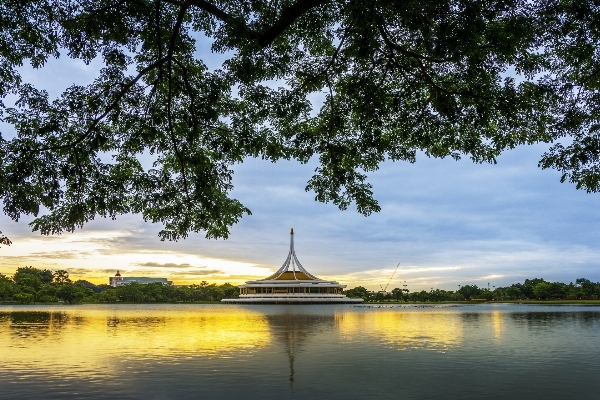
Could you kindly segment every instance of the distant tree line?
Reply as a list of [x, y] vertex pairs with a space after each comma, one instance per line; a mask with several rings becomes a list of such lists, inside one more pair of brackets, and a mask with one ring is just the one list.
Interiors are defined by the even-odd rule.
[[88, 301], [105, 303], [128, 302], [142, 303], [165, 302], [217, 302], [224, 298], [233, 298], [239, 296], [239, 288], [228, 283], [220, 285], [203, 281], [199, 285], [195, 284], [187, 286], [170, 286], [159, 283], [139, 284], [134, 282], [116, 287], [112, 287], [108, 285], [100, 285], [102, 291], [93, 296]]
[[421, 302], [458, 301], [478, 299], [487, 300], [561, 300], [600, 299], [600, 283], [596, 283], [584, 278], [576, 279], [575, 283], [548, 282], [541, 278], [525, 279], [524, 283], [517, 283], [507, 287], [501, 287], [491, 290], [487, 288], [480, 288], [475, 285], [462, 285], [458, 291], [449, 291], [438, 289], [427, 291], [411, 292], [406, 289], [395, 288], [390, 292], [372, 292], [361, 286], [350, 289], [345, 292], [348, 297], [362, 298], [366, 301], [400, 301]]
[[82, 302], [101, 303], [132, 302], [141, 303], [164, 302], [202, 302], [219, 301], [224, 298], [239, 297], [239, 288], [228, 283], [221, 285], [213, 284], [203, 281], [199, 285], [181, 286], [170, 286], [159, 283], [141, 284], [135, 283], [114, 287], [107, 285], [95, 285], [83, 280], [72, 282], [67, 271], [63, 270], [52, 271], [47, 269], [38, 269], [30, 266], [17, 268], [15, 273], [11, 278], [0, 273], [0, 302], [16, 302], [24, 304], [38, 302], [46, 303], [60, 301], [73, 304]]
[[[39, 269], [30, 266], [18, 268], [11, 278], [0, 273], [0, 302], [17, 302], [21, 303], [52, 302], [80, 303], [84, 302], [101, 303], [132, 302], [136, 303], [171, 302], [204, 302], [219, 301], [224, 298], [239, 297], [239, 288], [228, 283], [220, 285], [203, 281], [199, 284], [184, 286], [170, 286], [159, 283], [144, 284], [132, 283], [116, 287], [105, 285], [95, 285], [83, 280], [73, 282], [65, 270], [52, 271], [47, 269]], [[479, 299], [486, 300], [525, 300], [600, 299], [600, 283], [596, 283], [584, 278], [576, 279], [575, 283], [548, 282], [541, 278], [534, 278], [506, 287], [495, 288], [491, 290], [473, 285], [462, 285], [458, 291], [449, 291], [438, 289], [427, 291], [411, 292], [407, 289], [396, 288], [389, 292], [372, 292], [361, 286], [344, 291], [348, 297], [362, 298], [366, 301], [397, 301], [420, 302], [458, 301]]]
[[11, 301], [16, 301], [21, 303], [44, 302], [62, 301], [70, 303], [78, 303], [82, 302], [87, 298], [93, 295], [94, 291], [81, 282], [73, 283], [69, 277], [69, 274], [63, 270], [53, 271], [45, 269], [43, 270], [28, 266], [30, 267], [19, 267], [12, 277], [8, 277], [0, 273], [0, 301], [4, 302]]

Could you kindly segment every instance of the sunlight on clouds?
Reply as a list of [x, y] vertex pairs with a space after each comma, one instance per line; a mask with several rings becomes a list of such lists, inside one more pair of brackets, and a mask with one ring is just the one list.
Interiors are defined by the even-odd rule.
[[[58, 236], [31, 238], [24, 238], [3, 250], [3, 256], [0, 260], [0, 272], [11, 276], [18, 267], [29, 265], [39, 268], [45, 268], [53, 270], [64, 269], [71, 271], [72, 280], [85, 279], [97, 284], [108, 282], [108, 277], [120, 270], [124, 276], [133, 276], [166, 277], [178, 284], [198, 283], [203, 280], [220, 283], [228, 282], [241, 283], [244, 278], [252, 279], [266, 276], [273, 272], [268, 268], [250, 263], [202, 256], [201, 254], [190, 254], [178, 252], [147, 249], [128, 249], [118, 245], [119, 241], [140, 233], [123, 231], [90, 231]], [[232, 277], [236, 277], [236, 281], [232, 282]]]
[[458, 271], [458, 270], [466, 268], [467, 267], [451, 266], [435, 266], [433, 267], [410, 267], [406, 269], [403, 269], [402, 272], [407, 273], [417, 273], [433, 271]]
[[436, 283], [435, 279], [440, 277], [430, 275], [431, 272], [446, 271], [450, 273], [463, 269], [471, 268], [464, 266], [426, 266], [422, 267], [414, 266], [409, 266], [403, 267], [401, 266], [390, 281], [390, 278], [394, 272], [394, 269], [378, 269], [354, 272], [342, 275], [322, 277], [325, 279], [331, 279], [339, 281], [345, 284], [350, 288], [360, 285], [372, 290], [379, 290], [389, 283], [388, 290], [398, 287], [401, 288], [405, 281], [422, 286], [428, 286], [431, 282]]
[[[376, 291], [386, 286], [395, 269], [394, 259], [406, 259], [406, 264], [401, 264], [387, 289], [407, 287], [411, 292], [437, 288], [456, 291], [458, 284], [506, 286], [532, 277], [543, 277], [548, 280], [570, 281], [583, 276], [593, 278], [593, 265], [600, 256], [600, 250], [589, 246], [560, 243], [553, 245], [541, 242], [497, 239], [455, 240], [424, 244], [418, 241], [394, 239], [366, 241], [359, 238], [312, 232], [308, 229], [304, 237], [299, 237], [302, 247], [301, 258], [310, 272], [323, 279], [338, 281], [349, 288], [360, 286]], [[111, 229], [106, 221], [97, 221], [88, 229], [58, 236], [40, 236], [36, 234], [12, 236], [14, 245], [0, 249], [0, 273], [11, 276], [17, 267], [30, 266], [54, 270], [63, 269], [68, 270], [73, 280], [84, 279], [97, 284], [108, 283], [108, 278], [118, 270], [125, 276], [163, 277], [180, 284], [190, 284], [203, 282], [240, 284], [248, 280], [266, 278], [279, 268], [287, 250], [287, 240], [282, 241], [279, 230], [248, 226], [244, 232], [233, 232], [231, 241], [208, 241], [198, 236], [179, 242], [160, 242], [154, 234], [152, 225], [131, 223], [132, 216], [124, 219], [126, 229]], [[306, 241], [306, 237], [314, 237], [313, 241]]]
[[474, 278], [474, 280], [485, 280], [496, 279], [504, 277], [506, 275], [500, 274], [493, 274], [489, 275], [477, 278]]
[[[263, 277], [270, 273], [270, 269], [249, 263], [204, 257], [196, 255], [167, 252], [162, 253], [154, 252], [148, 254], [142, 253], [119, 255], [120, 261], [128, 265], [123, 268], [122, 274], [136, 277], [141, 272], [150, 276], [164, 276], [176, 281], [176, 284], [196, 283], [203, 280], [221, 283], [231, 281], [230, 276], [235, 275]], [[203, 273], [208, 270], [212, 273]]]

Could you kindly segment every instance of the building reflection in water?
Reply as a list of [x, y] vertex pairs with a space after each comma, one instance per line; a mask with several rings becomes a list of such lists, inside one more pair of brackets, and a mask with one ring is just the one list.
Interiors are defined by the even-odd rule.
[[300, 355], [303, 351], [303, 345], [310, 339], [314, 339], [318, 341], [321, 335], [331, 335], [335, 328], [335, 319], [332, 313], [325, 314], [315, 313], [297, 312], [304, 309], [300, 309], [295, 306], [287, 306], [282, 313], [277, 313], [265, 315], [277, 345], [281, 345], [287, 354], [289, 365], [289, 375], [290, 387], [293, 387], [295, 376], [294, 364], [296, 357]]
[[[415, 348], [432, 349], [441, 349], [461, 343], [463, 326], [460, 317], [448, 313], [385, 311], [343, 309], [339, 310], [311, 308], [309, 313], [293, 307], [253, 308], [232, 306], [228, 307], [199, 307], [187, 308], [149, 307], [72, 309], [65, 311], [6, 312], [0, 314], [0, 337], [7, 335], [20, 342], [3, 353], [4, 358], [24, 359], [25, 353], [43, 358], [44, 351], [52, 351], [53, 366], [62, 357], [72, 356], [70, 349], [84, 343], [88, 354], [107, 355], [117, 348], [120, 356], [152, 358], [181, 355], [190, 356], [199, 355], [210, 356], [269, 346], [274, 338], [287, 352], [290, 363], [290, 381], [294, 379], [294, 359], [303, 343], [310, 337], [318, 339], [322, 334], [338, 336], [344, 340], [377, 341], [399, 349]], [[63, 351], [57, 353], [52, 349], [40, 345], [38, 349], [31, 339], [55, 336], [56, 345], [63, 346]], [[30, 348], [26, 352], [18, 349]]]
[[[597, 384], [588, 375], [597, 368], [600, 312], [593, 308], [551, 307], [499, 306], [447, 308], [402, 306], [375, 308], [340, 306], [311, 306], [131, 305], [23, 307], [1, 306], [0, 311], [0, 398], [38, 398], [41, 392], [48, 398], [64, 399], [67, 392], [74, 398], [203, 398], [207, 397], [232, 398], [248, 397], [281, 398], [337, 396], [347, 398], [371, 397], [442, 398], [488, 398], [491, 392], [502, 394], [508, 386], [513, 392], [530, 394], [531, 387], [538, 387], [539, 398], [567, 397], [574, 384], [592, 399], [597, 392]], [[470, 392], [464, 388], [473, 388], [473, 375], [467, 371], [477, 371], [480, 380], [488, 370], [488, 379]], [[22, 396], [27, 391], [38, 396]]]
[[[83, 374], [93, 374], [99, 371], [111, 375], [135, 361], [156, 361], [162, 363], [178, 363], [182, 360], [197, 357], [247, 359], [265, 358], [271, 361], [274, 354], [286, 355], [290, 386], [313, 360], [315, 354], [322, 355], [324, 351], [339, 344], [352, 349], [352, 343], [373, 345], [397, 350], [425, 350], [444, 351], [462, 346], [465, 341], [465, 334], [477, 327], [482, 332], [492, 333], [498, 344], [504, 331], [514, 325], [525, 325], [534, 330], [552, 322], [553, 327], [576, 318], [583, 324], [597, 323], [598, 314], [542, 313], [505, 313], [498, 310], [484, 313], [453, 310], [370, 309], [357, 307], [313, 306], [124, 306], [115, 307], [102, 307], [86, 306], [67, 308], [56, 307], [51, 311], [24, 311], [0, 312], [0, 351], [4, 364], [0, 369], [62, 371]], [[310, 353], [311, 357], [302, 358], [303, 353]]]
[[598, 308], [548, 307], [500, 305], [448, 308], [400, 306], [375, 308], [340, 306], [294, 306], [132, 305], [100, 306], [85, 305], [73, 307], [0, 306], [0, 398], [38, 399], [97, 398], [259, 398], [267, 399], [340, 397], [344, 398], [397, 397], [420, 399], [436, 398], [501, 398], [507, 390], [527, 396], [542, 399], [568, 397], [574, 387], [586, 398], [596, 398], [598, 386], [590, 376], [599, 369], [597, 344], [600, 340], [600, 312]]

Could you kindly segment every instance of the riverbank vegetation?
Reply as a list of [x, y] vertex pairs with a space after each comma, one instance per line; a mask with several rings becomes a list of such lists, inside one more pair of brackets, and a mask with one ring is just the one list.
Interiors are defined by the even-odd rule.
[[[228, 283], [220, 285], [203, 281], [199, 284], [180, 286], [171, 286], [158, 283], [143, 284], [133, 283], [116, 287], [105, 285], [95, 285], [84, 280], [72, 281], [67, 271], [63, 270], [54, 271], [29, 267], [19, 267], [11, 277], [0, 274], [0, 302], [33, 303], [50, 303], [54, 302], [77, 303], [87, 302], [92, 303], [115, 303], [119, 302], [138, 303], [199, 302], [218, 302], [224, 298], [239, 297], [239, 288]], [[509, 286], [490, 289], [471, 285], [461, 285], [457, 291], [435, 289], [411, 292], [407, 289], [396, 288], [389, 292], [372, 292], [361, 286], [344, 291], [348, 297], [361, 298], [370, 302], [393, 301], [416, 302], [469, 301], [559, 301], [600, 300], [600, 283], [596, 283], [584, 278], [576, 279], [574, 283], [549, 282], [539, 277]]]
[[457, 291], [450, 291], [433, 288], [429, 291], [411, 292], [405, 289], [396, 288], [389, 292], [372, 292], [361, 286], [346, 290], [346, 296], [351, 297], [360, 297], [367, 301], [395, 301], [428, 302], [477, 300], [490, 301], [495, 300], [499, 301], [516, 300], [522, 301], [531, 300], [539, 301], [576, 300], [595, 300], [600, 299], [600, 283], [596, 283], [584, 278], [575, 279], [575, 283], [549, 282], [541, 278], [525, 279], [524, 283], [517, 283], [507, 287], [500, 287], [491, 289], [485, 288], [480, 288], [476, 285], [461, 285]]
[[55, 271], [43, 270], [32, 267], [20, 267], [11, 278], [0, 273], [0, 302], [16, 302], [21, 304], [62, 302], [69, 303], [106, 303], [127, 302], [131, 303], [178, 302], [217, 302], [224, 298], [239, 297], [239, 291], [237, 287], [227, 283], [221, 285], [213, 284], [203, 281], [199, 285], [179, 286], [171, 286], [158, 283], [143, 284], [133, 283], [117, 287], [112, 287], [108, 285], [95, 285], [83, 280], [72, 282], [67, 271], [61, 270]]

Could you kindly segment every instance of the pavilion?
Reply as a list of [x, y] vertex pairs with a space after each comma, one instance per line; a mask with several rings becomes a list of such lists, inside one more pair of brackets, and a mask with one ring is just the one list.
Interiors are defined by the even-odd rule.
[[294, 249], [294, 232], [292, 227], [290, 234], [291, 236], [289, 253], [282, 267], [272, 275], [264, 279], [249, 281], [239, 286], [240, 292], [239, 298], [223, 299], [222, 302], [229, 303], [278, 303], [282, 304], [343, 303], [360, 303], [364, 300], [360, 298], [349, 298], [343, 294], [343, 290], [346, 286], [334, 281], [322, 280], [311, 274], [300, 264]]

